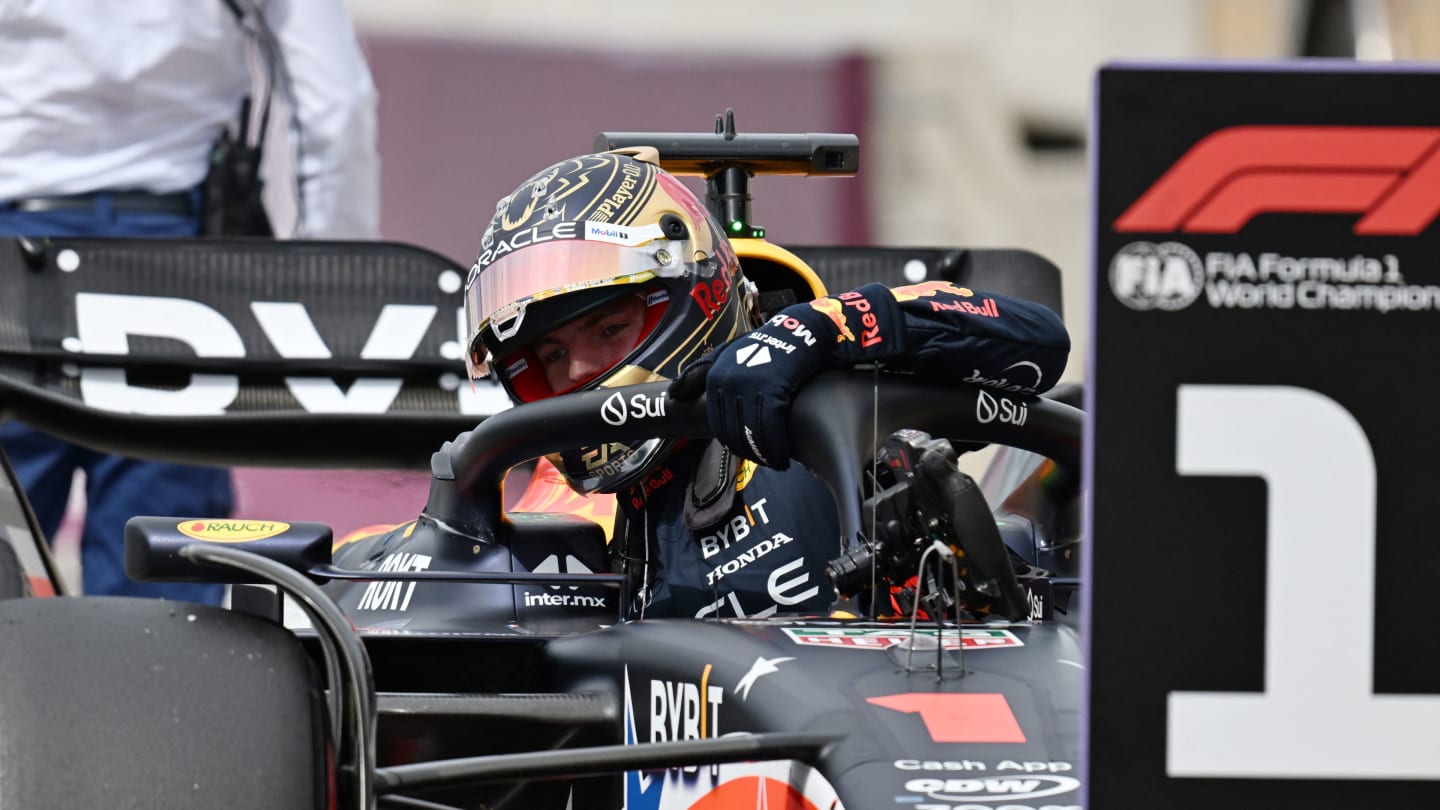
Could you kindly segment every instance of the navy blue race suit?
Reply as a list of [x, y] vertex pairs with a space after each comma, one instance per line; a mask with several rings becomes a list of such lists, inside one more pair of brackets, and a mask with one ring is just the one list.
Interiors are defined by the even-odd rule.
[[[651, 534], [649, 570], [645, 571], [644, 550], [637, 541], [630, 546], [635, 582], [647, 574], [651, 583], [648, 603], [639, 612], [646, 616], [763, 616], [778, 612], [823, 612], [835, 599], [824, 572], [826, 562], [840, 555], [838, 514], [826, 485], [798, 465], [783, 471], [744, 461], [739, 464], [733, 506], [711, 525], [691, 530], [683, 513], [691, 491], [688, 478], [699, 464], [704, 445], [692, 443], [675, 454], [642, 485], [648, 494], [642, 496], [640, 486], [620, 497], [624, 531]], [[617, 530], [616, 546], [623, 543]]]
[[[1064, 370], [1070, 338], [1057, 315], [1040, 304], [937, 282], [892, 289], [877, 285], [787, 308], [759, 328], [723, 347], [708, 374], [712, 424], [729, 420], [729, 430], [716, 432], [728, 449], [694, 442], [676, 452], [640, 485], [619, 496], [621, 522], [611, 549], [637, 580], [650, 583], [641, 599], [644, 616], [762, 616], [774, 613], [826, 611], [836, 599], [824, 566], [841, 553], [837, 511], [827, 487], [801, 466], [789, 466], [785, 424], [790, 396], [819, 370], [875, 363], [885, 370], [1033, 395], [1051, 388]], [[723, 480], [731, 497], [717, 498], [705, 491]], [[770, 467], [738, 460], [733, 454], [764, 459]], [[767, 411], [778, 403], [778, 416]]]

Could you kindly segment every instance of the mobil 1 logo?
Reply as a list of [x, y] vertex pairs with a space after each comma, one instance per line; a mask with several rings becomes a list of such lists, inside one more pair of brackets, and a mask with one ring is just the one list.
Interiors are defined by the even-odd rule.
[[1194, 808], [1425, 806], [1440, 786], [1440, 639], [1416, 630], [1440, 622], [1440, 606], [1424, 584], [1440, 573], [1440, 558], [1426, 534], [1436, 490], [1434, 408], [1440, 385], [1415, 364], [1440, 346], [1440, 159], [1440, 117], [1423, 101], [1440, 90], [1440, 73], [1428, 70], [1375, 71], [1355, 65], [1313, 70], [1112, 67], [1099, 81], [1094, 346], [1088, 573], [1089, 716], [1086, 806]]

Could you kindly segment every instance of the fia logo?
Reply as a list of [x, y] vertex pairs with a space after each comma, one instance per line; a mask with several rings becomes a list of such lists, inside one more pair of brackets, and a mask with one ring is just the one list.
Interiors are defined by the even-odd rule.
[[1204, 270], [1197, 254], [1188, 246], [1175, 242], [1153, 243], [1136, 241], [1121, 248], [1112, 260], [1109, 269], [1109, 283], [1117, 299], [1132, 309], [1143, 311], [1155, 309], [1169, 311], [1184, 309], [1194, 302], [1204, 289]]

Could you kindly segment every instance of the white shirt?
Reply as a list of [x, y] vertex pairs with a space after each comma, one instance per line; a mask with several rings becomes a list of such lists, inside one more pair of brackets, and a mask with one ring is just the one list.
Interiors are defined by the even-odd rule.
[[[222, 128], [237, 120], [240, 101], [253, 87], [246, 60], [247, 36], [224, 0], [0, 0], [0, 200], [118, 190], [139, 190], [163, 193], [193, 188], [205, 177], [210, 150]], [[342, 0], [252, 0], [278, 41], [294, 105], [298, 148], [288, 163], [294, 168], [301, 216], [294, 235], [318, 238], [373, 238], [378, 235], [378, 159], [376, 151], [376, 91]], [[267, 152], [285, 142], [267, 139]]]

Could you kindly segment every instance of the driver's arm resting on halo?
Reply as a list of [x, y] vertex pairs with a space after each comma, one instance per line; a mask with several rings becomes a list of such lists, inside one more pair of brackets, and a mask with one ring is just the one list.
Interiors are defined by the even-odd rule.
[[571, 449], [547, 457], [577, 493], [615, 493], [620, 517], [611, 549], [617, 565], [645, 584], [637, 598], [645, 616], [767, 615], [778, 612], [824, 612], [836, 597], [824, 573], [840, 531], [833, 501], [825, 486], [792, 460], [787, 425], [791, 400], [821, 370], [875, 363], [884, 370], [1035, 394], [1053, 387], [1068, 360], [1069, 337], [1055, 312], [1031, 302], [936, 281], [891, 290], [879, 284], [786, 307], [760, 324], [755, 293], [720, 226], [690, 191], [638, 149], [575, 157], [540, 171], [499, 202], [466, 285], [468, 359], [474, 374], [493, 374], [517, 405], [572, 391], [672, 379], [671, 397], [705, 396], [715, 442], [650, 440]]

